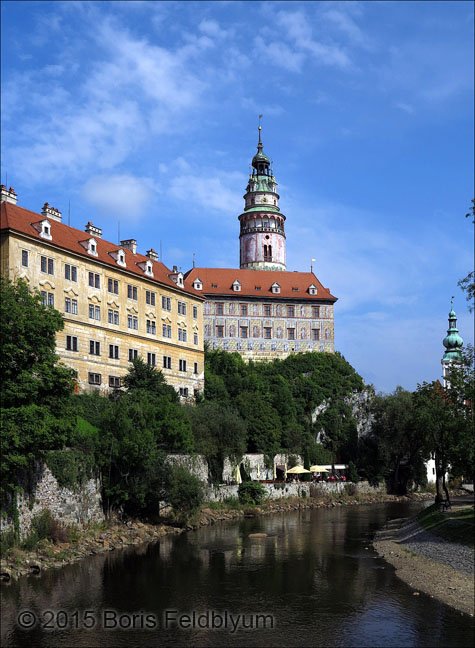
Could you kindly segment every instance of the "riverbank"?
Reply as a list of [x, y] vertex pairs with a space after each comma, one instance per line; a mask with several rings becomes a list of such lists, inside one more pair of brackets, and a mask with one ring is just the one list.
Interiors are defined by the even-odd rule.
[[474, 561], [473, 538], [473, 498], [458, 498], [453, 501], [452, 510], [442, 513], [432, 509], [413, 518], [392, 520], [381, 530], [376, 532], [373, 545], [378, 554], [395, 567], [397, 576], [414, 589], [414, 596], [421, 591], [466, 614], [474, 616]]
[[236, 507], [216, 502], [204, 504], [186, 525], [179, 525], [171, 517], [158, 525], [136, 520], [119, 521], [111, 520], [94, 525], [83, 531], [75, 531], [69, 542], [54, 543], [49, 540], [41, 540], [33, 550], [24, 550], [17, 546], [6, 551], [0, 562], [0, 578], [7, 583], [25, 575], [37, 575], [49, 569], [59, 568], [79, 561], [86, 557], [100, 553], [156, 541], [166, 535], [177, 534], [213, 524], [217, 522], [303, 509], [366, 505], [374, 503], [416, 501], [430, 500], [434, 496], [430, 493], [416, 493], [409, 496], [397, 496], [382, 494], [362, 494], [355, 497], [342, 493], [314, 498], [310, 497], [302, 498], [293, 497], [277, 500], [267, 500], [259, 505], [240, 505]]

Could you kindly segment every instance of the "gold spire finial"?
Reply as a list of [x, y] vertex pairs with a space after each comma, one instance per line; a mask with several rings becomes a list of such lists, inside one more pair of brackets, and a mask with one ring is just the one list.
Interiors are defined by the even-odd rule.
[[261, 144], [261, 132], [262, 128], [260, 122], [263, 116], [264, 115], [260, 114], [259, 117], [258, 134], [259, 132], [259, 144]]

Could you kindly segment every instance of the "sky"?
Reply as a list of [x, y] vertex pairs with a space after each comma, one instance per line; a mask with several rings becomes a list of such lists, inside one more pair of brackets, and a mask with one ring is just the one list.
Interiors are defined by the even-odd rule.
[[197, 267], [239, 267], [239, 221], [251, 160], [256, 151], [258, 115], [262, 114], [262, 139], [277, 178], [281, 211], [286, 215], [287, 270], [309, 271], [311, 262], [318, 278], [339, 299], [335, 306], [335, 347], [377, 391], [392, 392], [398, 384], [413, 391], [420, 382], [438, 379], [452, 295], [462, 337], [473, 344], [473, 318], [458, 283], [473, 268], [474, 228], [467, 214], [474, 194], [474, 6], [472, 2], [205, 2], [5, 2], [1, 3], [2, 39], [1, 115], [2, 119], [1, 182], [16, 189], [19, 205], [39, 213], [45, 200], [63, 212], [63, 221], [82, 230], [90, 219], [109, 241], [136, 237], [140, 253], [154, 246], [166, 264], [187, 271], [195, 258]]

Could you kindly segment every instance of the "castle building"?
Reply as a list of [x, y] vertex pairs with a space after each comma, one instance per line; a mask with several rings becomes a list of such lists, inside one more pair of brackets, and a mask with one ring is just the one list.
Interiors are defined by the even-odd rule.
[[88, 222], [84, 232], [64, 224], [60, 212], [46, 203], [40, 215], [17, 205], [17, 196], [13, 189], [0, 186], [1, 212], [0, 231], [1, 273], [12, 279], [22, 278], [41, 293], [45, 307], [53, 306], [63, 314], [65, 328], [57, 333], [56, 350], [62, 361], [76, 371], [78, 388], [99, 388], [102, 392], [119, 386], [133, 359], [139, 356], [162, 371], [168, 383], [175, 388], [183, 399], [191, 398], [204, 387], [203, 297], [175, 266], [172, 271], [159, 261], [157, 253], [151, 249], [144, 255], [138, 253], [136, 239], [123, 240], [119, 245], [103, 240], [101, 229]]
[[286, 266], [285, 216], [279, 211], [277, 185], [268, 156], [264, 153], [260, 128], [256, 155], [252, 158], [252, 169], [244, 197], [244, 212], [239, 216], [240, 228], [240, 269], [194, 267], [185, 275], [192, 286], [206, 298], [204, 306], [204, 338], [212, 347], [238, 352], [246, 359], [262, 360], [285, 357], [292, 353], [311, 351], [334, 352], [334, 304], [337, 300], [312, 272], [288, 272]]

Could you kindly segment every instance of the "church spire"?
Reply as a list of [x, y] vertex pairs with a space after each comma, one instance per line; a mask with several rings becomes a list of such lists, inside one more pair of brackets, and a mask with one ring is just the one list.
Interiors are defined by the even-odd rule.
[[[442, 360], [442, 364], [444, 368], [453, 361], [459, 359], [461, 354], [461, 348], [463, 345], [463, 340], [459, 333], [457, 326], [457, 319], [456, 314], [453, 308], [453, 296], [451, 302], [451, 309], [448, 316], [449, 326], [446, 337], [444, 338], [443, 343], [445, 350]], [[445, 377], [445, 370], [444, 375]]]

